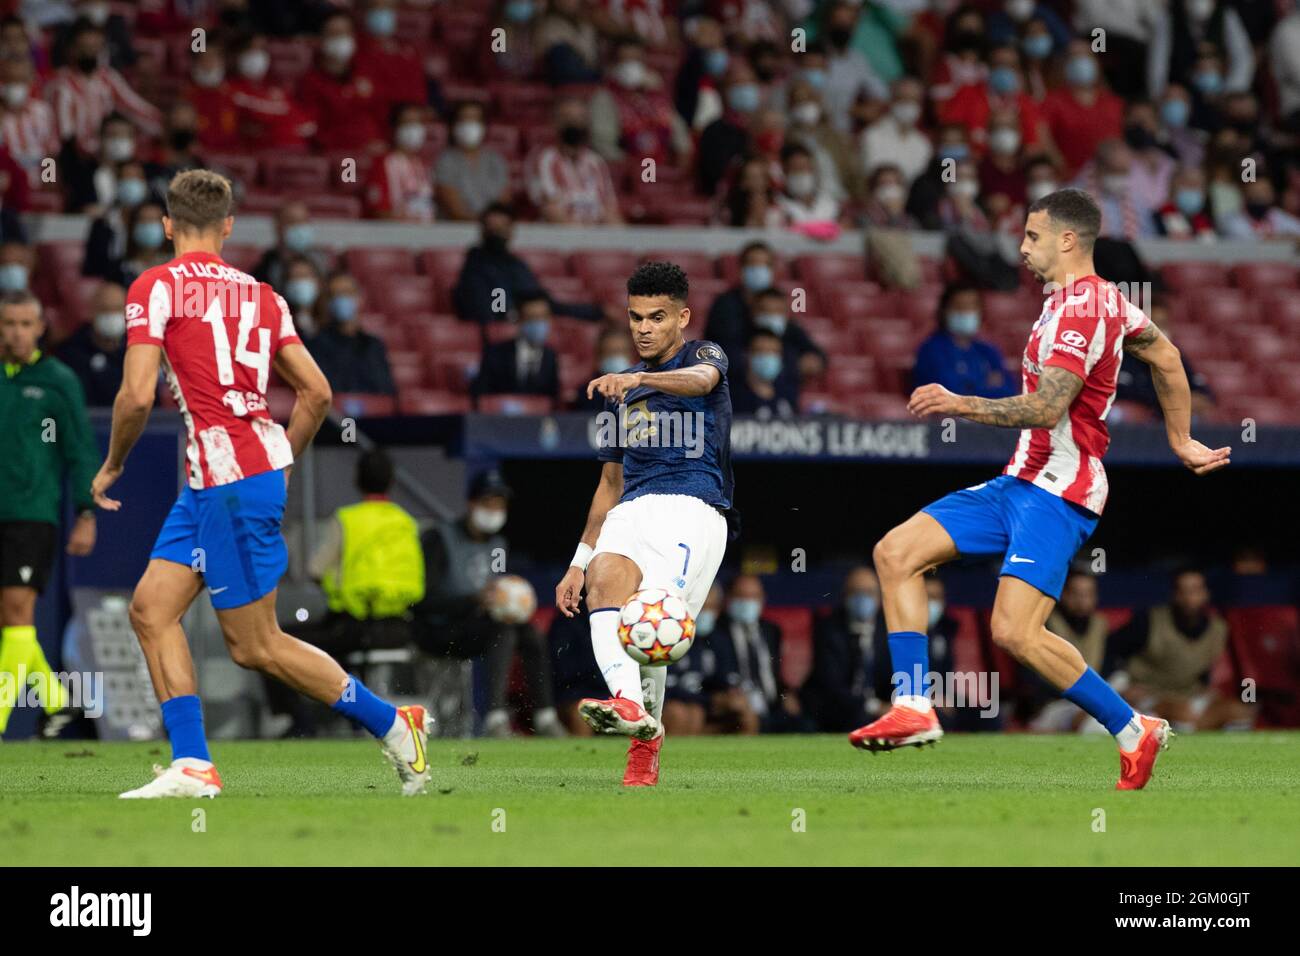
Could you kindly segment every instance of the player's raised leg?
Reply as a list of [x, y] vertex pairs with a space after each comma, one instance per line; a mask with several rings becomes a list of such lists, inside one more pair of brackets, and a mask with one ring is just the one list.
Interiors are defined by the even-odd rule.
[[430, 720], [422, 706], [397, 707], [377, 696], [321, 649], [281, 631], [276, 620], [274, 589], [253, 602], [237, 607], [218, 610], [218, 617], [232, 660], [241, 667], [259, 671], [324, 704], [368, 730], [379, 742], [400, 777], [405, 795], [421, 794], [430, 780], [426, 748]]
[[920, 511], [888, 533], [874, 548], [873, 557], [881, 588], [895, 690], [893, 705], [883, 716], [850, 734], [850, 743], [871, 752], [936, 742], [943, 734], [923, 682], [929, 670], [927, 629], [928, 605], [924, 579], [925, 572], [958, 556], [957, 548], [947, 530], [932, 516]]
[[611, 698], [600, 700], [588, 697], [579, 703], [579, 714], [598, 733], [623, 734], [647, 741], [660, 733], [659, 722], [645, 709], [640, 667], [622, 648], [617, 635], [619, 610], [641, 584], [642, 570], [627, 556], [602, 550], [593, 556], [586, 570], [587, 598], [593, 652], [598, 667], [611, 693]]
[[215, 797], [223, 787], [208, 750], [193, 661], [180, 620], [202, 589], [202, 577], [186, 564], [156, 557], [151, 560], [134, 593], [128, 612], [141, 647], [162, 712], [164, 726], [172, 748], [172, 763], [166, 768], [155, 766], [155, 779], [146, 785], [120, 794], [125, 799]]
[[1023, 580], [1005, 574], [1000, 580], [991, 621], [992, 640], [1000, 647], [1048, 681], [1066, 698], [1091, 715], [1113, 735], [1120, 750], [1122, 773], [1116, 789], [1142, 789], [1150, 779], [1159, 752], [1167, 747], [1171, 732], [1167, 721], [1139, 714], [1086, 663], [1076, 647], [1046, 628], [1045, 624], [1056, 600]]

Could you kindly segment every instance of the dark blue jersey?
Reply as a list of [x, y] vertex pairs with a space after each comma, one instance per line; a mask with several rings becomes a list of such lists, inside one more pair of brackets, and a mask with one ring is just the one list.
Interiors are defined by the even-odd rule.
[[630, 391], [621, 405], [609, 399], [601, 419], [598, 457], [601, 462], [620, 462], [623, 467], [623, 502], [648, 494], [677, 494], [695, 496], [725, 512], [732, 510], [733, 478], [730, 456], [731, 404], [727, 380], [728, 358], [714, 342], [692, 340], [661, 366], [652, 367], [640, 362], [627, 371], [652, 373], [677, 370], [700, 364], [712, 365], [720, 371], [720, 380], [711, 392], [703, 396], [689, 397], [663, 393], [646, 384]]

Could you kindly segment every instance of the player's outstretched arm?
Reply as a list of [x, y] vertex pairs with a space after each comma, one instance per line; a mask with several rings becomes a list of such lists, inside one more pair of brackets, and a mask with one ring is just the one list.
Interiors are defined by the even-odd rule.
[[714, 390], [721, 378], [721, 373], [717, 367], [707, 364], [698, 364], [681, 369], [658, 372], [637, 372], [617, 373], [600, 376], [589, 383], [587, 391], [588, 399], [596, 394], [622, 402], [626, 394], [634, 388], [644, 385], [664, 393], [688, 397], [703, 396]]
[[143, 431], [154, 403], [161, 360], [161, 347], [151, 344], [138, 344], [127, 347], [124, 363], [122, 384], [114, 402], [109, 447], [106, 458], [91, 484], [92, 497], [96, 505], [107, 510], [116, 511], [121, 507], [120, 501], [108, 498], [106, 492], [122, 473], [126, 458]]
[[601, 476], [590, 507], [586, 523], [575, 558], [556, 588], [556, 606], [566, 617], [573, 617], [577, 612], [585, 578], [585, 565], [597, 540], [606, 515], [618, 502], [623, 492], [623, 468], [620, 462], [606, 462], [603, 466]]
[[295, 403], [291, 412], [287, 433], [295, 461], [310, 444], [327, 416], [332, 400], [332, 391], [329, 383], [306, 347], [296, 342], [283, 346], [276, 355], [274, 366], [277, 373], [295, 392]]
[[1183, 463], [1196, 474], [1201, 475], [1220, 469], [1230, 463], [1231, 447], [1209, 449], [1191, 436], [1191, 390], [1179, 350], [1155, 324], [1149, 324], [1143, 331], [1125, 341], [1124, 349], [1150, 366], [1153, 382], [1164, 417], [1170, 447]]
[[1006, 398], [994, 399], [955, 395], [941, 385], [931, 384], [915, 389], [909, 401], [909, 411], [919, 417], [933, 414], [958, 416], [978, 423], [1011, 428], [1052, 428], [1059, 422], [1083, 387], [1083, 380], [1068, 369], [1048, 365], [1041, 372], [1036, 391]]

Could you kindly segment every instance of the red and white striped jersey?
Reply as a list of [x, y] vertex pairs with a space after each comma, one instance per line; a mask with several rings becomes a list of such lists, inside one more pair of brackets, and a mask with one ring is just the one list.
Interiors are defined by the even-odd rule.
[[160, 346], [164, 353], [164, 371], [187, 428], [187, 457], [190, 487], [197, 489], [221, 485], [293, 464], [293, 453], [283, 428], [272, 419], [265, 400], [273, 358], [286, 344], [301, 343], [285, 300], [268, 285], [227, 264], [217, 255], [194, 251], [147, 270], [130, 286], [125, 309], [128, 346], [147, 344]]
[[98, 153], [100, 129], [103, 119], [114, 110], [122, 113], [146, 135], [152, 137], [161, 134], [162, 116], [158, 109], [138, 94], [120, 73], [110, 67], [102, 66], [87, 75], [68, 67], [60, 68], [46, 87], [46, 94], [54, 110], [60, 139], [74, 138], [83, 150], [92, 155]]
[[617, 195], [608, 166], [603, 158], [592, 150], [583, 148], [572, 159], [554, 146], [545, 146], [534, 151], [525, 162], [529, 196], [534, 205], [541, 208], [553, 203], [559, 206], [569, 221], [580, 223], [599, 223], [605, 221], [608, 210], [617, 206]]
[[1109, 489], [1102, 461], [1110, 440], [1105, 420], [1115, 398], [1117, 378], [1123, 355], [1123, 341], [1143, 331], [1149, 324], [1148, 316], [1124, 297], [1115, 285], [1093, 274], [1076, 280], [1049, 295], [1032, 330], [1022, 359], [1024, 395], [1036, 391], [1042, 369], [1051, 366], [1063, 368], [1083, 379], [1084, 386], [1055, 427], [1022, 429], [1014, 454], [1003, 473], [1020, 478], [1100, 515]]
[[367, 212], [373, 215], [385, 215], [406, 221], [431, 222], [434, 218], [433, 170], [430, 164], [421, 158], [394, 149], [373, 164], [365, 195]]
[[57, 156], [60, 148], [60, 141], [55, 122], [53, 109], [44, 100], [30, 98], [17, 110], [4, 110], [0, 115], [0, 139], [13, 157], [27, 171], [32, 187], [40, 185], [41, 164], [45, 159]]

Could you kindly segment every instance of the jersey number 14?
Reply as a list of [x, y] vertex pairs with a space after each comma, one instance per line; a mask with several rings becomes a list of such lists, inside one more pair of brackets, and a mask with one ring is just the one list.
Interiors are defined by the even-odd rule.
[[[270, 366], [270, 344], [271, 330], [258, 327], [257, 310], [257, 301], [241, 301], [240, 306], [240, 315], [234, 360], [256, 371], [258, 393], [265, 394], [268, 386]], [[234, 373], [230, 343], [225, 323], [225, 316], [221, 300], [214, 297], [203, 317], [203, 321], [211, 325], [220, 385], [234, 385]], [[250, 334], [255, 328], [258, 334], [257, 351], [248, 349]]]

